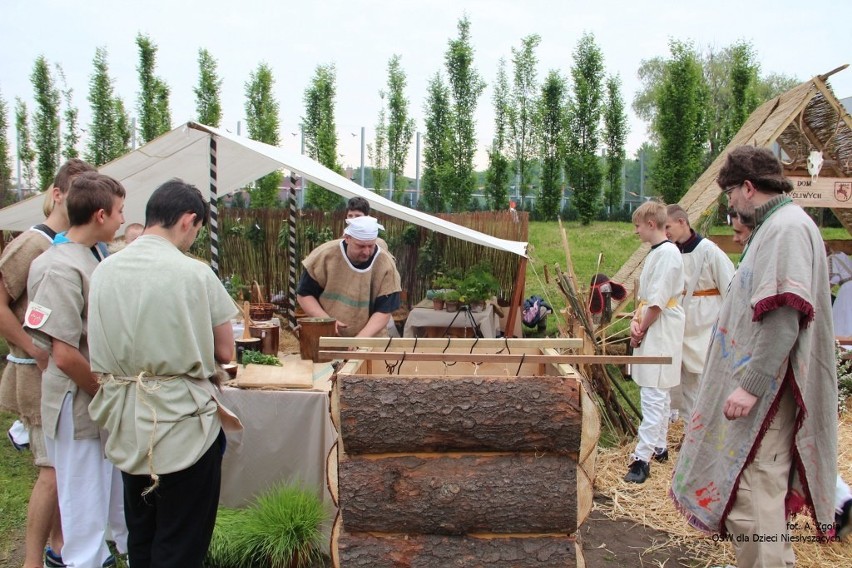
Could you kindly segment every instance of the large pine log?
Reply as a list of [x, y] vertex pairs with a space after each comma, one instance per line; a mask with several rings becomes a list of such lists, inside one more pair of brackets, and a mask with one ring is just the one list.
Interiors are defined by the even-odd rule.
[[400, 567], [421, 568], [477, 567], [508, 568], [583, 567], [582, 555], [578, 558], [578, 544], [573, 537], [553, 535], [520, 538], [514, 537], [483, 538], [468, 536], [406, 535], [379, 535], [363, 533], [349, 533], [345, 529], [339, 533], [338, 544], [339, 567], [396, 568]]
[[485, 451], [578, 452], [581, 442], [582, 410], [577, 379], [555, 376], [513, 377], [477, 376], [378, 376], [341, 374], [336, 378], [339, 391], [340, 432], [347, 454], [440, 451]]
[[[507, 533], [573, 533], [577, 528], [578, 511], [577, 456], [529, 453], [525, 454], [492, 454], [484, 455], [438, 454], [422, 456], [340, 456], [338, 485], [340, 510], [349, 531], [365, 531], [449, 534], [455, 535], [474, 532]], [[592, 489], [583, 475], [583, 491], [591, 493]]]

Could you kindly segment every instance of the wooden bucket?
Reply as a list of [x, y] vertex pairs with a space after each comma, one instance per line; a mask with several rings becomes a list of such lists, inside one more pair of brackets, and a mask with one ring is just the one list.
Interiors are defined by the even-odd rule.
[[307, 317], [298, 320], [299, 328], [299, 338], [301, 359], [309, 359], [315, 362], [324, 362], [332, 360], [328, 358], [320, 358], [318, 354], [319, 348], [319, 338], [325, 336], [336, 336], [336, 320], [333, 318]]
[[253, 337], [246, 338], [235, 339], [236, 347], [236, 360], [238, 364], [242, 362], [242, 355], [245, 350], [260, 351], [260, 339]]
[[271, 355], [277, 355], [279, 343], [279, 326], [272, 324], [264, 325], [251, 325], [249, 329], [251, 337], [260, 339], [260, 346], [259, 350], [264, 354]]

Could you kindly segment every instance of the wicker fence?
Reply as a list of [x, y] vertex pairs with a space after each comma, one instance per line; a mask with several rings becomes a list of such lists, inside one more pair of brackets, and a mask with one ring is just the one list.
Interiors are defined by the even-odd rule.
[[[385, 229], [384, 237], [396, 259], [405, 297], [411, 305], [423, 298], [436, 268], [463, 270], [482, 261], [489, 262], [507, 298], [511, 292], [520, 259], [515, 255], [445, 236], [395, 218], [377, 214]], [[286, 298], [288, 283], [288, 260], [289, 236], [288, 211], [284, 209], [259, 210], [245, 209], [223, 209], [220, 215], [220, 263], [222, 277], [238, 276], [246, 284], [256, 280], [263, 288], [267, 297]], [[474, 212], [439, 216], [444, 219], [496, 237], [524, 241], [528, 239], [528, 216], [522, 212], [515, 217], [503, 212]], [[298, 259], [302, 259], [317, 245], [342, 235], [345, 222], [345, 212], [301, 211], [296, 226]], [[205, 237], [193, 249], [198, 255], [209, 258], [209, 238]]]

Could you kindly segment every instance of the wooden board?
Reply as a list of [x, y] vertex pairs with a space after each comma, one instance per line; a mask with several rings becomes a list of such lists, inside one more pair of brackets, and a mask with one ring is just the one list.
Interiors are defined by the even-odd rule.
[[251, 364], [245, 366], [239, 365], [236, 381], [236, 386], [244, 388], [291, 389], [308, 389], [313, 387], [313, 362], [309, 360], [288, 360], [282, 362], [282, 366], [261, 365]]
[[[338, 477], [339, 507], [347, 529], [353, 531], [398, 532], [425, 534], [510, 533], [573, 533], [577, 528], [577, 462], [569, 456], [550, 453], [498, 454], [430, 454], [403, 456], [348, 456], [340, 460]], [[591, 486], [586, 486], [585, 491], [592, 492]]]
[[582, 412], [578, 379], [556, 376], [498, 377], [492, 376], [408, 376], [338, 375], [340, 434], [346, 445], [346, 454], [440, 451], [481, 451], [578, 452], [580, 448]]

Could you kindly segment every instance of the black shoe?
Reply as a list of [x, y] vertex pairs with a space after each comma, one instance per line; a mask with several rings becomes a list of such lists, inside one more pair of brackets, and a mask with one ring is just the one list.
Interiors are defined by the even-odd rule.
[[852, 499], [848, 499], [844, 504], [841, 513], [835, 515], [836, 536], [841, 540], [845, 539], [845, 537], [852, 533], [852, 522], [850, 522], [850, 514], [852, 514]]
[[645, 482], [650, 473], [650, 464], [642, 460], [636, 459], [630, 464], [628, 472], [623, 479], [627, 482], [640, 484]]
[[667, 462], [669, 458], [669, 454], [667, 448], [655, 448], [652, 458], [655, 461], [662, 463]]

